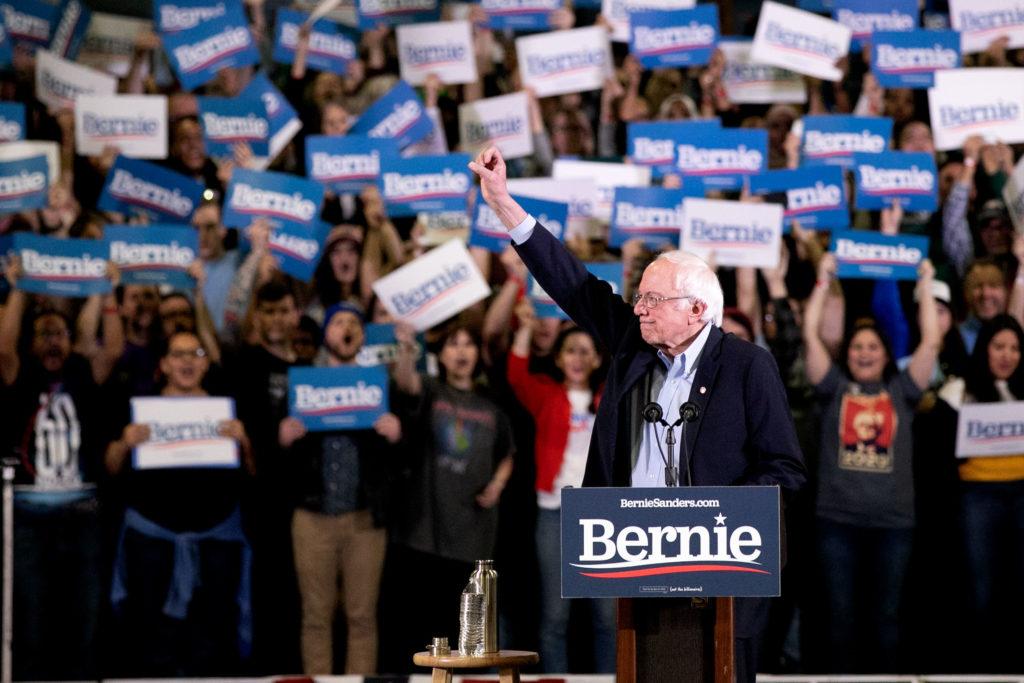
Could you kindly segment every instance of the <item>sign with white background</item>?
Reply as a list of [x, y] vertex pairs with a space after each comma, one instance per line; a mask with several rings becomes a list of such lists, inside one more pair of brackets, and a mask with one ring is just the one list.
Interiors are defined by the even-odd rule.
[[538, 97], [602, 89], [606, 78], [611, 75], [613, 65], [609, 39], [607, 30], [601, 26], [590, 27], [544, 33], [515, 39], [521, 77], [524, 87], [532, 87]]
[[960, 32], [961, 48], [964, 53], [984, 52], [994, 40], [1004, 36], [1009, 38], [1008, 48], [1024, 47], [1024, 0], [949, 0], [949, 13], [953, 29]]
[[850, 29], [837, 22], [809, 12], [768, 1], [763, 3], [750, 56], [754, 61], [777, 66], [828, 81], [840, 81], [842, 73], [835, 63], [848, 54], [852, 33]]
[[680, 247], [705, 259], [713, 252], [715, 262], [720, 266], [744, 266], [774, 268], [778, 263], [783, 220], [783, 207], [778, 204], [687, 198], [684, 202], [684, 222]]
[[83, 155], [100, 155], [107, 144], [115, 147], [126, 157], [147, 159], [162, 159], [167, 157], [167, 98], [161, 95], [135, 95], [99, 96], [80, 96], [76, 101], [75, 117], [76, 153]]
[[470, 23], [466, 21], [443, 22], [400, 25], [396, 29], [401, 77], [412, 85], [422, 85], [429, 74], [435, 74], [444, 84], [463, 84], [476, 82], [478, 77]]
[[504, 158], [509, 159], [532, 155], [534, 151], [533, 139], [530, 123], [528, 96], [524, 91], [465, 103], [459, 106], [459, 125], [462, 150], [474, 154], [491, 144], [497, 146]]
[[981, 135], [988, 142], [1001, 141], [1007, 143], [1024, 142], [1024, 72], [1018, 69], [1001, 69], [972, 68], [939, 71], [935, 73], [935, 87], [929, 89], [929, 104], [935, 147], [939, 150], [960, 149], [967, 138], [973, 135]]

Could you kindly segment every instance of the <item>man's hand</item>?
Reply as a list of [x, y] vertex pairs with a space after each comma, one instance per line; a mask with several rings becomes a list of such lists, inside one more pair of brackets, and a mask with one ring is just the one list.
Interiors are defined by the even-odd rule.
[[381, 436], [391, 444], [395, 444], [399, 442], [402, 436], [401, 423], [398, 417], [392, 413], [388, 412], [378, 417], [373, 426], [374, 431]]
[[278, 438], [280, 446], [284, 448], [289, 448], [299, 439], [306, 435], [307, 430], [304, 424], [296, 418], [292, 417], [286, 417], [279, 423]]
[[491, 146], [482, 151], [475, 160], [470, 162], [468, 166], [480, 179], [481, 190], [484, 199], [509, 231], [526, 219], [527, 215], [520, 205], [511, 198], [507, 186], [507, 171], [505, 162], [496, 146]]

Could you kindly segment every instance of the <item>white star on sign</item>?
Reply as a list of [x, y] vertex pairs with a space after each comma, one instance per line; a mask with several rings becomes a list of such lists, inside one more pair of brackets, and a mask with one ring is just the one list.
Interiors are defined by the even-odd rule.
[[716, 526], [719, 525], [724, 525], [727, 518], [727, 517], [719, 513], [718, 515], [713, 518], [716, 520]]

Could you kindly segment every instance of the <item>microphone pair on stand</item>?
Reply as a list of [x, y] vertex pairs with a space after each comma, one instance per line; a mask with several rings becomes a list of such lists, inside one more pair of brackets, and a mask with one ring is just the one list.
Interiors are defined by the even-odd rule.
[[[699, 417], [700, 408], [695, 403], [688, 401], [679, 406], [679, 419], [671, 424], [665, 421], [663, 407], [658, 403], [652, 401], [643, 407], [642, 416], [645, 421], [653, 425], [660, 424], [667, 429], [665, 442], [668, 447], [668, 458], [662, 453], [663, 460], [665, 464], [665, 484], [669, 487], [679, 486], [679, 472], [674, 460], [674, 446], [676, 442], [674, 434], [674, 427], [682, 425], [682, 453], [686, 468], [687, 480], [687, 485], [692, 487], [692, 476], [686, 442], [686, 425]], [[659, 441], [659, 451], [662, 449]]]

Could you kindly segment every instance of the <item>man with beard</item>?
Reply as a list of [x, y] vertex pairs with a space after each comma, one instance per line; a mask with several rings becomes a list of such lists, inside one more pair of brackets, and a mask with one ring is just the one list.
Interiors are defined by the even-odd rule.
[[114, 384], [127, 396], [153, 394], [157, 388], [157, 374], [159, 359], [158, 344], [161, 330], [158, 311], [160, 299], [156, 285], [127, 284], [117, 289], [117, 297], [125, 332], [125, 341], [123, 353], [114, 371]]
[[[20, 680], [96, 678], [94, 644], [101, 590], [100, 529], [96, 484], [102, 447], [97, 415], [99, 386], [106, 380], [123, 346], [123, 332], [114, 295], [90, 295], [82, 307], [76, 324], [78, 338], [72, 346], [72, 324], [61, 314], [48, 309], [31, 314], [26, 341], [21, 339], [22, 323], [30, 303], [29, 295], [15, 288], [21, 268], [14, 258], [5, 273], [12, 288], [0, 318], [0, 377], [3, 387], [0, 403], [0, 447], [5, 456], [12, 453], [21, 459], [15, 482], [15, 547], [14, 676]], [[102, 346], [97, 341], [97, 331], [102, 320]]]
[[[377, 669], [377, 601], [386, 548], [385, 517], [390, 467], [396, 453], [394, 446], [401, 440], [401, 426], [395, 414], [387, 413], [378, 418], [371, 430], [307, 433], [303, 423], [291, 416], [280, 422], [279, 442], [300, 472], [298, 505], [292, 523], [295, 564], [302, 601], [301, 645], [304, 671], [308, 675], [330, 675], [333, 671], [332, 623], [339, 600], [338, 587], [340, 581], [347, 626], [345, 674], [373, 674]], [[363, 313], [357, 306], [341, 302], [326, 311], [323, 329], [323, 345], [327, 367], [352, 366], [364, 341]]]

